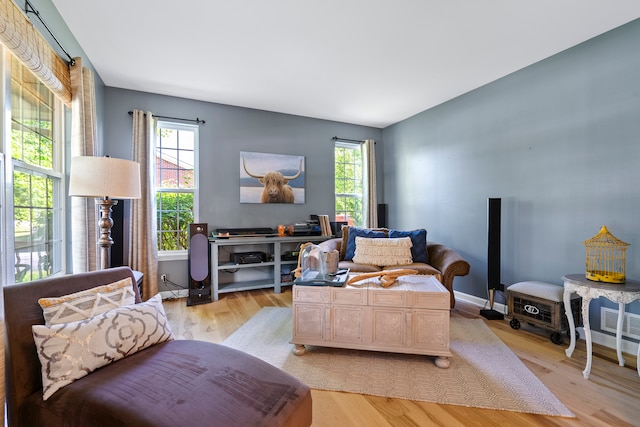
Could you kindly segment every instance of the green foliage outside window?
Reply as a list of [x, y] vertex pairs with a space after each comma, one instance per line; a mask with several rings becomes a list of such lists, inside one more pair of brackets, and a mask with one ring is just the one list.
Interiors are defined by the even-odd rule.
[[155, 165], [158, 244], [158, 251], [172, 251], [189, 249], [189, 224], [195, 222], [195, 209], [197, 192], [195, 175], [196, 171], [195, 151], [198, 138], [197, 126], [188, 125], [165, 122], [159, 122], [156, 131], [156, 161]]
[[56, 189], [60, 187], [60, 179], [54, 175], [55, 153], [53, 136], [54, 96], [47, 88], [13, 57], [11, 63], [11, 151], [13, 174], [13, 210], [15, 263], [15, 282], [25, 282], [45, 277], [60, 269], [60, 261], [56, 257], [54, 248], [61, 246], [60, 236], [55, 237], [54, 229], [59, 220], [59, 206], [54, 206]]
[[335, 148], [335, 201], [336, 221], [347, 221], [350, 225], [363, 226], [364, 222], [363, 207], [363, 196], [364, 192], [363, 175], [363, 158], [360, 145], [355, 145], [349, 146], [342, 144], [338, 144]]
[[53, 167], [53, 142], [50, 137], [43, 135], [43, 132], [50, 133], [51, 121], [41, 121], [31, 120], [22, 124], [18, 123], [12, 123], [11, 137], [12, 149], [12, 158], [36, 166], [51, 170]]
[[189, 248], [189, 224], [194, 222], [194, 193], [158, 192], [157, 197], [158, 227], [158, 248], [162, 251], [183, 250]]

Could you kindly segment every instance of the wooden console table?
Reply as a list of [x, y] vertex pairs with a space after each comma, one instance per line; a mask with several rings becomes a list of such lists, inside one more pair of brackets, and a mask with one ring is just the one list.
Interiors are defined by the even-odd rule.
[[305, 353], [305, 345], [417, 354], [437, 356], [435, 363], [438, 367], [447, 368], [450, 364], [449, 336], [450, 330], [449, 292], [434, 276], [402, 276], [391, 287], [383, 288], [374, 279], [340, 287], [293, 285], [293, 337], [290, 343], [297, 344], [294, 353], [300, 356]]
[[[571, 309], [570, 299], [572, 292], [582, 296], [582, 315], [586, 341], [587, 362], [583, 374], [585, 379], [589, 378], [592, 362], [592, 342], [589, 318], [589, 309], [590, 301], [601, 296], [619, 304], [616, 337], [616, 347], [619, 365], [624, 367], [625, 361], [622, 355], [621, 344], [622, 327], [625, 309], [624, 305], [640, 299], [640, 282], [629, 280], [624, 284], [613, 284], [588, 280], [585, 275], [572, 274], [563, 276], [564, 286], [563, 296], [565, 309], [570, 328], [570, 346], [566, 350], [566, 355], [570, 358], [575, 348], [575, 325]], [[639, 362], [637, 369], [640, 376], [640, 364]], [[640, 362], [640, 347], [637, 356]]]

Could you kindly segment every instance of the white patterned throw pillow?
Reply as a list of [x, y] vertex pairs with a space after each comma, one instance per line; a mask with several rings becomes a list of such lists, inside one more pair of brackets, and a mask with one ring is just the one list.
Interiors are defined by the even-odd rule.
[[158, 343], [174, 339], [163, 308], [161, 296], [158, 294], [144, 303], [119, 307], [87, 319], [73, 322], [48, 326], [42, 325], [33, 325], [32, 330], [42, 369], [43, 395], [44, 401], [61, 388], [87, 375], [96, 369], [123, 358]]
[[132, 281], [129, 277], [113, 283], [93, 288], [83, 291], [59, 297], [42, 298], [37, 301], [42, 308], [46, 326], [47, 325], [66, 323], [86, 319], [124, 305], [130, 305], [135, 303], [135, 294], [132, 285]]
[[356, 244], [355, 255], [352, 260], [356, 263], [380, 266], [407, 265], [413, 263], [411, 252], [412, 243], [410, 237], [396, 238], [371, 238], [355, 237]]

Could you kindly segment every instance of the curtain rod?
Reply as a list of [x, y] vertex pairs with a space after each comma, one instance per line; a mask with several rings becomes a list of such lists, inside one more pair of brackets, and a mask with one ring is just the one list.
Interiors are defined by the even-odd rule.
[[36, 10], [30, 2], [29, 0], [25, 0], [25, 4], [24, 9], [26, 15], [33, 13], [38, 19], [42, 24], [46, 30], [51, 36], [56, 43], [62, 50], [69, 60], [68, 62], [71, 66], [75, 65], [75, 60], [71, 56], [65, 49], [47, 25], [40, 15], [39, 11]]
[[334, 141], [354, 142], [359, 143], [363, 143], [366, 141], [362, 140], [358, 140], [342, 138], [335, 136], [331, 139]]
[[[202, 120], [198, 118], [194, 119], [189, 119], [173, 117], [157, 115], [154, 115], [154, 117], [158, 118], [174, 120], [178, 120], [182, 121], [193, 122], [199, 124], [205, 124], [205, 120]], [[128, 113], [129, 115], [133, 115], [133, 111], [129, 111]]]

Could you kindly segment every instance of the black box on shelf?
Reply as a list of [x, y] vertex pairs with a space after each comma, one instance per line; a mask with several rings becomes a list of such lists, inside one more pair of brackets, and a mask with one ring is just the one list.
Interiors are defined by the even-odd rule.
[[266, 261], [267, 257], [266, 253], [262, 252], [240, 252], [231, 254], [231, 262], [238, 264], [242, 264], [261, 263]]

